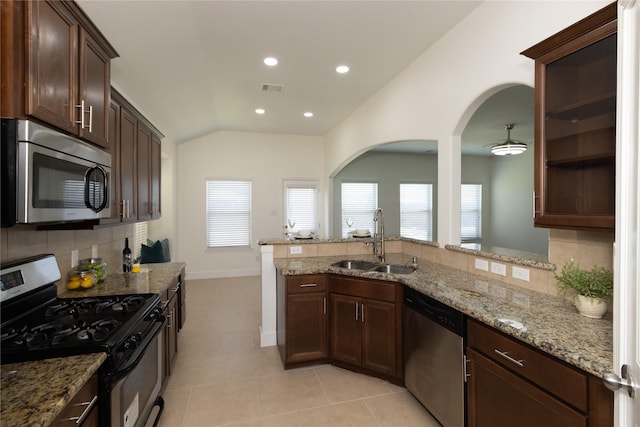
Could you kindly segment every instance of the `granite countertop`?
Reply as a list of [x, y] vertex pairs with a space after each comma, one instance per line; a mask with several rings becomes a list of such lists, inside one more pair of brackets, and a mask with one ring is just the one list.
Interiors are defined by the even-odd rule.
[[[535, 347], [566, 362], [598, 377], [608, 371], [613, 371], [613, 324], [610, 312], [602, 319], [591, 319], [580, 315], [569, 300], [534, 291], [445, 266], [419, 258], [417, 271], [408, 275], [399, 275], [351, 270], [330, 266], [334, 262], [342, 260], [344, 256], [334, 257], [290, 258], [275, 258], [275, 266], [285, 275], [335, 273], [350, 276], [396, 281], [402, 283], [460, 311], [473, 318]], [[388, 254], [386, 262], [395, 264], [411, 265], [411, 257], [403, 254]], [[375, 260], [370, 256], [354, 256], [349, 259]], [[513, 321], [521, 323], [524, 327], [519, 329], [511, 325]]]
[[161, 294], [166, 291], [168, 287], [175, 283], [177, 277], [187, 264], [180, 262], [172, 262], [170, 263], [143, 264], [140, 273], [121, 273], [111, 274], [107, 276], [104, 282], [100, 283], [89, 289], [71, 290], [66, 290], [58, 295], [60, 298], [85, 297], [112, 295], [154, 293]]
[[106, 359], [106, 353], [90, 354], [3, 365], [0, 368], [1, 382], [0, 400], [0, 419], [3, 427], [25, 427], [48, 426], [62, 411], [82, 387], [98, 369]]

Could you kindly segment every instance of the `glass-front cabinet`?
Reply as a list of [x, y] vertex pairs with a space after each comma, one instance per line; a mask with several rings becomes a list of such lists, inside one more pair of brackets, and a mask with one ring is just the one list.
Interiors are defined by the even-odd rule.
[[616, 30], [617, 24], [615, 2], [605, 8], [523, 52], [527, 56], [535, 60], [535, 90], [536, 94], [535, 129], [535, 192], [534, 197], [535, 225], [539, 227], [584, 230], [613, 230], [615, 220], [616, 92], [616, 53], [617, 45]]

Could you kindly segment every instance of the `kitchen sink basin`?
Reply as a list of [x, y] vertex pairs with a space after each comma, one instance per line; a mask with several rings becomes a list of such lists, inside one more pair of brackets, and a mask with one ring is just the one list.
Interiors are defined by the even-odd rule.
[[362, 270], [366, 271], [376, 267], [377, 264], [372, 262], [367, 261], [349, 260], [342, 260], [331, 265], [334, 267], [344, 268], [347, 269]]
[[411, 274], [416, 270], [412, 267], [408, 266], [395, 265], [389, 264], [384, 264], [386, 265], [381, 265], [370, 270], [371, 271], [387, 273], [392, 274]]
[[413, 267], [390, 264], [385, 264], [381, 265], [370, 261], [350, 260], [343, 260], [332, 264], [333, 267], [370, 272], [379, 272], [391, 274], [412, 274], [415, 270]]

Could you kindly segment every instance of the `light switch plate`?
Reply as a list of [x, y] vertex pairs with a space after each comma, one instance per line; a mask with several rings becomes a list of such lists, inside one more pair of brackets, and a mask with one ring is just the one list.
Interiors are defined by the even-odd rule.
[[491, 262], [491, 272], [502, 276], [506, 276], [506, 265], [504, 264], [499, 263]]
[[486, 260], [475, 258], [475, 267], [476, 269], [484, 271], [488, 271], [489, 269], [489, 264], [487, 260]]
[[513, 266], [512, 269], [512, 276], [515, 278], [525, 281], [529, 282], [530, 280], [530, 270], [528, 269], [515, 266]]
[[289, 247], [290, 251], [290, 254], [302, 254], [302, 247], [300, 246], [291, 246]]

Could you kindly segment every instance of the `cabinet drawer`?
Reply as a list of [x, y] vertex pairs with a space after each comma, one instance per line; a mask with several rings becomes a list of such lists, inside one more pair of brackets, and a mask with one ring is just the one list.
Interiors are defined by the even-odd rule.
[[290, 294], [314, 292], [323, 292], [327, 290], [326, 281], [326, 277], [323, 275], [306, 275], [302, 276], [287, 276], [287, 293]]
[[356, 279], [336, 276], [330, 278], [330, 292], [377, 300], [391, 302], [395, 302], [396, 298], [396, 284], [393, 283], [362, 279]]
[[472, 347], [485, 354], [488, 358], [512, 371], [586, 413], [588, 400], [587, 395], [587, 374], [574, 369], [518, 341], [488, 327], [472, 321], [468, 321], [468, 346]]
[[53, 422], [52, 426], [86, 425], [92, 425], [98, 425], [93, 418], [92, 412], [96, 413], [94, 408], [97, 408], [98, 392], [98, 383], [97, 376], [93, 375], [83, 386]]

